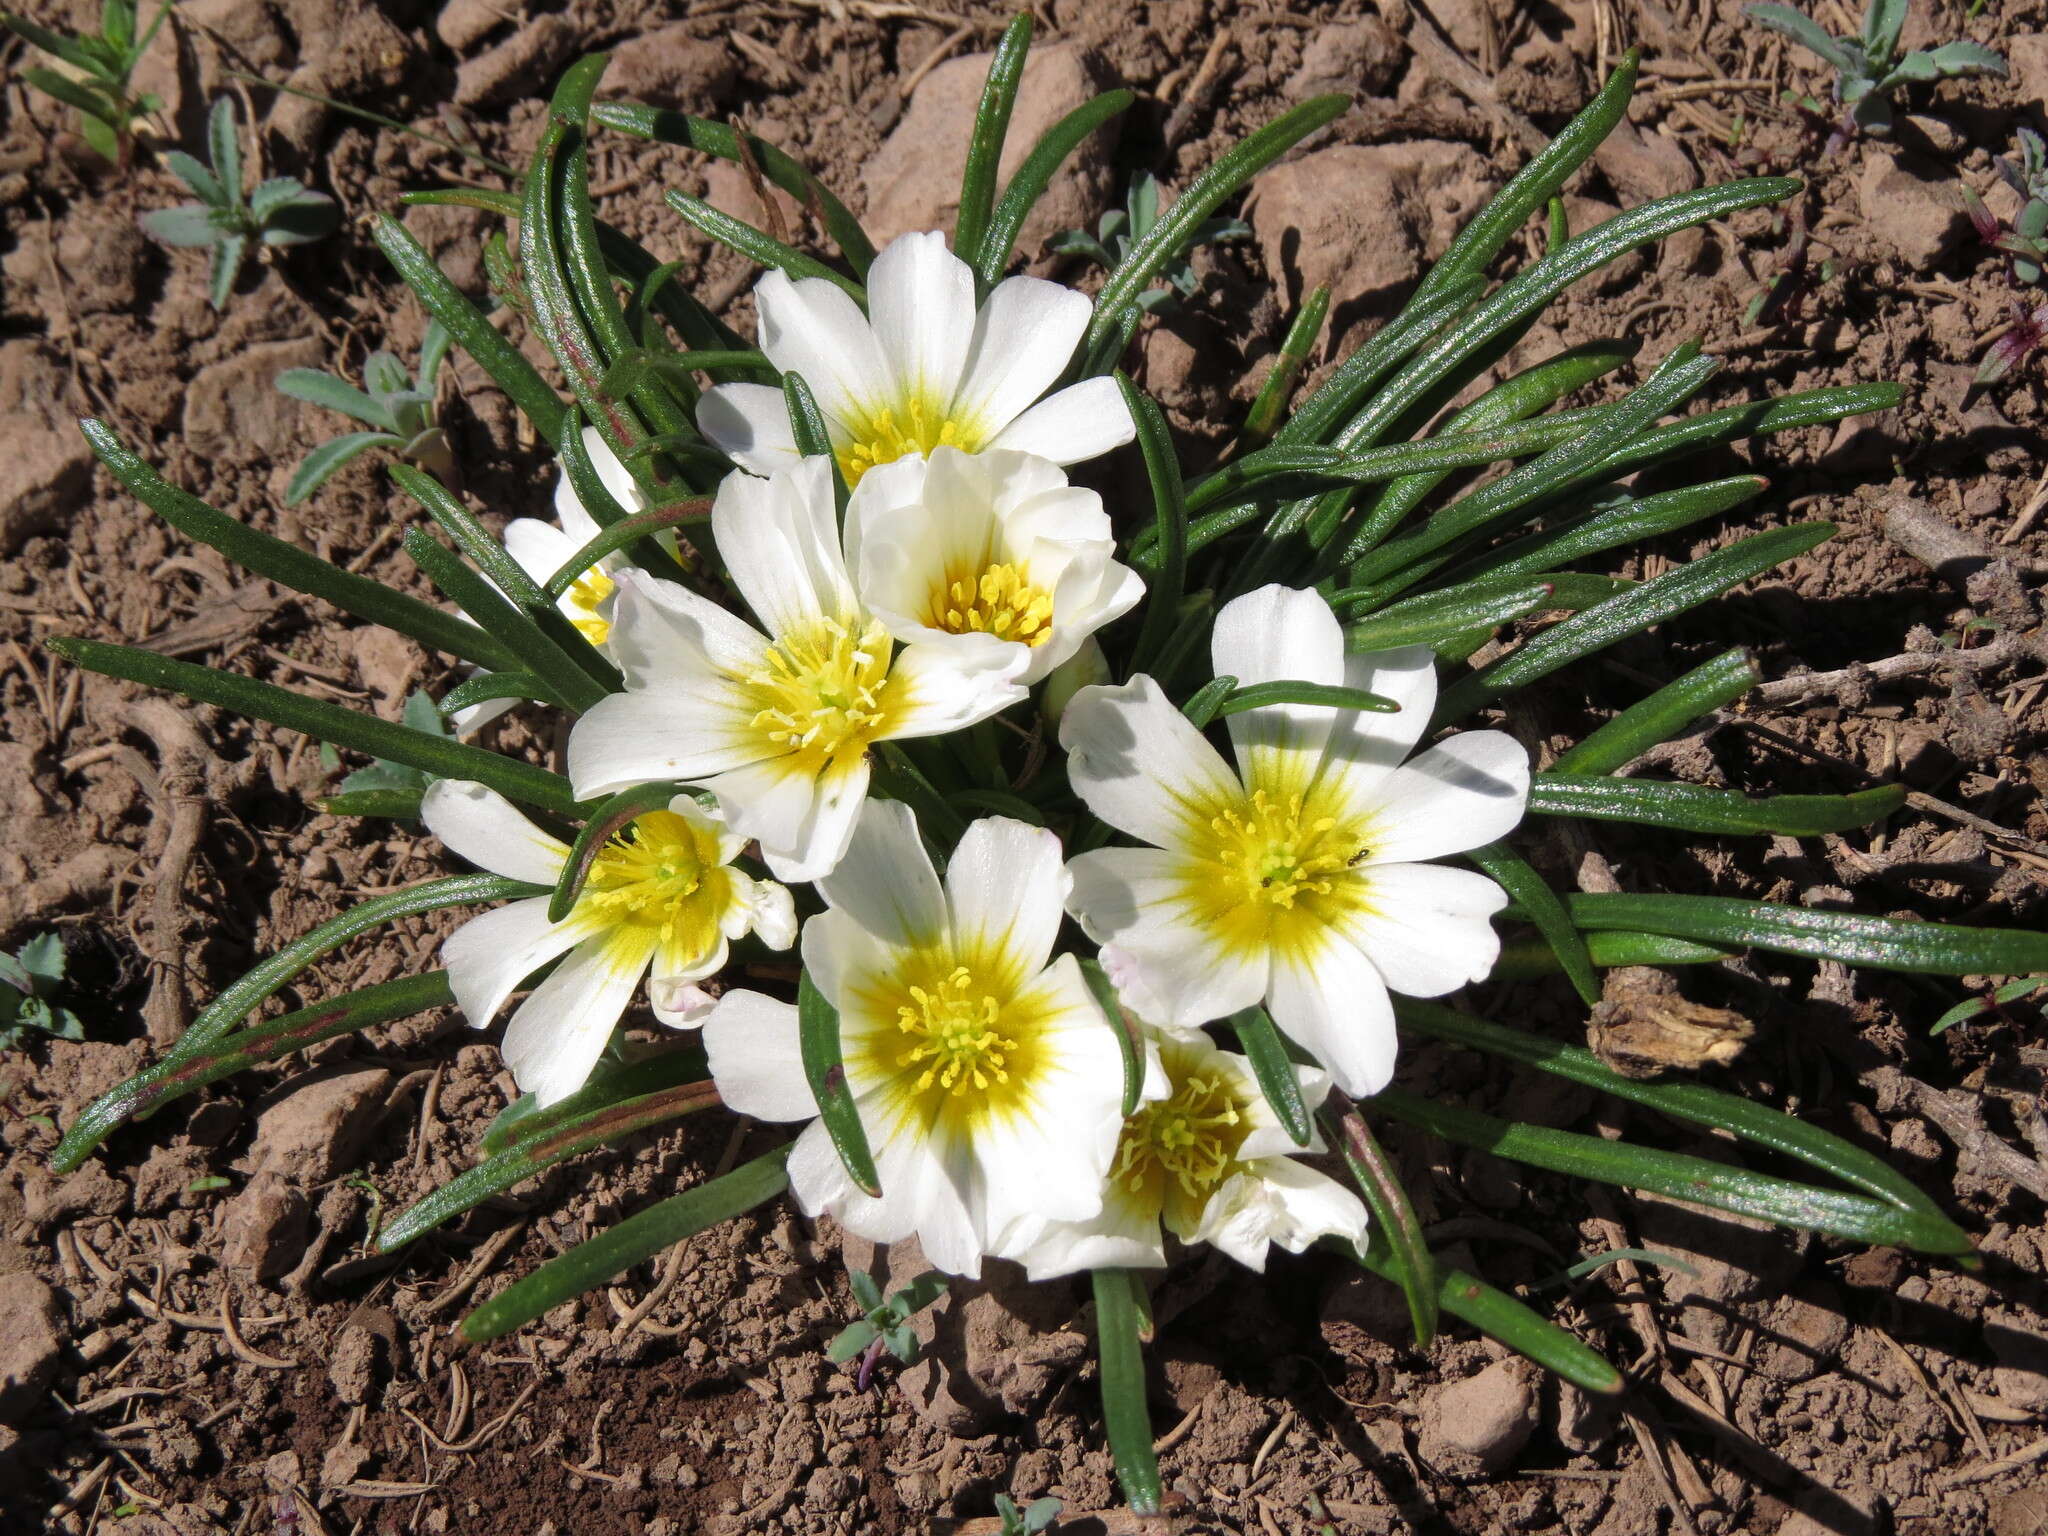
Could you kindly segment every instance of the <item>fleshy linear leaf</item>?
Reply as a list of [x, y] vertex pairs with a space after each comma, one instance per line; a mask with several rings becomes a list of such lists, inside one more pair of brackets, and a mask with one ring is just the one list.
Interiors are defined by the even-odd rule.
[[1169, 429], [1158, 405], [1147, 395], [1137, 390], [1121, 372], [1113, 374], [1134, 422], [1153, 497], [1154, 566], [1147, 576], [1144, 612], [1129, 671], [1140, 672], [1158, 655], [1177, 619], [1177, 610], [1185, 589], [1187, 548], [1188, 508]]
[[580, 1294], [610, 1280], [653, 1255], [712, 1226], [766, 1203], [788, 1187], [785, 1145], [728, 1173], [649, 1207], [566, 1252], [510, 1286], [470, 1313], [459, 1326], [463, 1338], [473, 1343], [497, 1338]]
[[1141, 1335], [1145, 1331], [1141, 1276], [1127, 1269], [1099, 1269], [1092, 1272], [1105, 1426], [1116, 1474], [1126, 1502], [1136, 1514], [1147, 1515], [1158, 1511], [1162, 1493], [1147, 1397]]
[[1091, 958], [1079, 961], [1081, 973], [1109, 1024], [1115, 1032], [1120, 1050], [1123, 1087], [1120, 1114], [1127, 1118], [1137, 1111], [1144, 1078], [1144, 1059], [1133, 1024], [1125, 1011], [1113, 985], [1097, 960]]
[[1735, 792], [1686, 784], [1595, 776], [1567, 776], [1553, 772], [1535, 775], [1528, 805], [1531, 813], [1641, 823], [1700, 833], [1812, 835], [1844, 831], [1883, 819], [1904, 804], [1904, 786], [1884, 786], [1845, 795], [1789, 795], [1753, 798]]
[[807, 969], [800, 977], [798, 991], [799, 1039], [805, 1074], [829, 1136], [851, 1181], [869, 1197], [880, 1198], [882, 1191], [864, 1127], [847, 1083], [841, 1048], [839, 1013], [812, 981]]
[[1379, 713], [1398, 712], [1400, 706], [1394, 700], [1359, 689], [1294, 680], [1277, 680], [1234, 688], [1213, 708], [1212, 717], [1226, 716], [1277, 705], [1324, 707], [1350, 711]]
[[983, 262], [1001, 155], [1032, 35], [1033, 19], [1028, 9], [1017, 14], [1005, 29], [992, 58], [969, 141], [954, 229], [953, 249], [957, 257], [978, 270]]
[[664, 196], [669, 207], [700, 232], [764, 267], [780, 269], [793, 279], [821, 278], [834, 284], [864, 307], [865, 291], [864, 286], [828, 265], [690, 195], [670, 189]]
[[1324, 1114], [1326, 1133], [1341, 1154], [1372, 1215], [1374, 1234], [1385, 1239], [1384, 1245], [1407, 1302], [1418, 1348], [1427, 1348], [1438, 1330], [1441, 1280], [1420, 1221], [1391, 1157], [1374, 1137], [1357, 1105], [1339, 1110], [1334, 1106]]
[[1760, 670], [1748, 650], [1738, 648], [1718, 655], [1615, 716], [1562, 755], [1554, 763], [1551, 771], [1562, 774], [1604, 774], [1613, 772], [1655, 746], [1680, 734], [1695, 720], [1739, 698], [1760, 680]]
[[1504, 843], [1495, 842], [1468, 851], [1465, 856], [1494, 881], [1519, 905], [1525, 917], [1534, 924], [1550, 947], [1561, 968], [1589, 1009], [1600, 1001], [1602, 990], [1587, 943], [1574, 925], [1559, 896], [1527, 861]]
[[577, 835], [550, 899], [548, 918], [556, 924], [567, 920], [595, 861], [612, 839], [643, 815], [667, 808], [679, 790], [673, 783], [652, 783], [629, 787], [613, 795], [596, 808]]
[[983, 284], [994, 285], [1007, 265], [1028, 215], [1044, 193], [1056, 171], [1085, 140], [1112, 117], [1127, 109], [1135, 98], [1129, 90], [1117, 89], [1095, 97], [1072, 110], [1045, 132], [1008, 183], [992, 215], [984, 241], [978, 275]]
[[1255, 1005], [1232, 1015], [1227, 1022], [1236, 1036], [1267, 1103], [1297, 1146], [1308, 1146], [1314, 1129], [1310, 1109], [1303, 1101], [1300, 1082], [1287, 1049], [1265, 1008]]

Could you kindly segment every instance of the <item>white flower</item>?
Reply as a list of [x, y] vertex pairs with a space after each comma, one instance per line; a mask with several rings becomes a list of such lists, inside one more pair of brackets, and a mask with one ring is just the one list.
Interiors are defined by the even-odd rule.
[[[709, 1002], [693, 984], [725, 966], [730, 941], [753, 931], [771, 948], [788, 949], [797, 934], [791, 894], [781, 885], [752, 879], [730, 865], [744, 843], [690, 795], [678, 795], [665, 810], [648, 811], [599, 853], [567, 919], [550, 922], [546, 895], [519, 900], [470, 920], [441, 947], [456, 1001], [474, 1027], [486, 1027], [527, 976], [560, 954], [566, 957], [514, 1012], [500, 1049], [521, 1090], [534, 1092], [542, 1106], [564, 1098], [583, 1084], [642, 977], [652, 971], [648, 1000], [663, 1023], [678, 1025], [700, 1020]], [[486, 870], [536, 884], [554, 886], [570, 849], [532, 824], [497, 792], [469, 781], [439, 780], [423, 796], [422, 820], [451, 851]]]
[[[793, 1189], [806, 1212], [828, 1211], [849, 1229], [879, 1243], [915, 1236], [938, 1269], [971, 1277], [1013, 1224], [1028, 1218], [1086, 1220], [1100, 1208], [1120, 1126], [1121, 1072], [1119, 1044], [1070, 954], [1048, 962], [1060, 925], [1064, 880], [1057, 837], [1014, 820], [987, 818], [971, 825], [955, 850], [942, 887], [906, 806], [871, 800], [842, 863], [818, 885], [830, 908], [804, 925], [801, 954], [812, 981], [838, 1010], [846, 1081], [873, 1153], [882, 1196], [870, 1198], [851, 1183], [821, 1122], [805, 1129], [788, 1162]], [[807, 1120], [818, 1112], [802, 1069], [795, 1008], [756, 993], [728, 991], [707, 1019], [704, 1038], [714, 1080], [729, 1107], [765, 1120]]]
[[[565, 470], [560, 473], [554, 499], [556, 522], [533, 518], [517, 518], [506, 524], [501, 541], [510, 557], [543, 588], [570, 558], [600, 532], [600, 526], [582, 504]], [[614, 573], [627, 562], [623, 554], [606, 555], [586, 571], [557, 599], [557, 608], [582, 635], [602, 652], [609, 638], [615, 589]], [[630, 514], [645, 510], [648, 503], [632, 475], [593, 428], [584, 428], [583, 444], [606, 488]], [[489, 700], [454, 712], [451, 721], [458, 734], [468, 734], [514, 707], [515, 699]]]
[[841, 552], [829, 462], [821, 455], [765, 479], [728, 474], [715, 500], [711, 530], [733, 583], [766, 628], [766, 634], [684, 587], [632, 570], [621, 570], [609, 653], [624, 675], [626, 690], [598, 703], [574, 724], [567, 754], [576, 795], [589, 798], [650, 781], [675, 780], [699, 784], [716, 794], [736, 834], [760, 842], [764, 861], [780, 880], [815, 880], [838, 863], [868, 790], [870, 749], [879, 742], [945, 733], [995, 714], [1027, 695], [1014, 679], [1027, 660], [1020, 648], [986, 636], [963, 636], [954, 645], [896, 647], [883, 623], [858, 600]]
[[[1316, 1170], [1294, 1161], [1295, 1154], [1324, 1150], [1318, 1134], [1306, 1148], [1298, 1147], [1269, 1107], [1245, 1057], [1220, 1049], [1200, 1032], [1181, 1034], [1146, 1029], [1147, 1099], [1124, 1123], [1100, 1214], [1085, 1222], [1035, 1221], [1014, 1228], [1002, 1256], [1022, 1262], [1033, 1280], [1099, 1267], [1157, 1267], [1167, 1263], [1163, 1229], [1185, 1242], [1210, 1242], [1253, 1270], [1263, 1270], [1268, 1247], [1275, 1243], [1296, 1254], [1326, 1234], [1362, 1244], [1369, 1218], [1359, 1197]], [[1313, 1107], [1328, 1091], [1328, 1078], [1315, 1068], [1297, 1067], [1305, 1102]]]
[[1074, 859], [1070, 907], [1139, 1012], [1171, 1027], [1195, 1027], [1264, 1000], [1278, 1026], [1329, 1068], [1337, 1084], [1355, 1096], [1376, 1093], [1390, 1079], [1397, 1047], [1389, 992], [1436, 997], [1489, 973], [1500, 947], [1489, 920], [1507, 901], [1496, 884], [1475, 872], [1418, 862], [1481, 846], [1511, 830], [1525, 811], [1529, 770], [1525, 750], [1500, 731], [1466, 731], [1402, 764], [1429, 721], [1437, 692], [1431, 653], [1423, 647], [1346, 658], [1340, 625], [1317, 593], [1270, 586], [1229, 603], [1215, 621], [1213, 668], [1250, 684], [1291, 679], [1363, 689], [1397, 700], [1398, 713], [1362, 713], [1322, 707], [1271, 706], [1227, 717], [1240, 772], [1232, 770], [1148, 677], [1077, 693], [1061, 721], [1072, 785], [1096, 816], [1152, 847], [1103, 849]]
[[[1108, 376], [1085, 380], [1040, 400], [1063, 374], [1091, 320], [1091, 302], [1071, 289], [1030, 277], [1012, 277], [996, 285], [977, 312], [973, 271], [947, 250], [942, 233], [917, 233], [895, 239], [874, 261], [867, 276], [868, 314], [831, 281], [769, 271], [755, 288], [760, 347], [776, 368], [802, 376], [820, 407], [846, 482], [853, 486], [873, 466], [951, 446], [972, 454], [995, 448], [1030, 452], [1063, 465], [1095, 457], [1132, 440], [1136, 431], [1119, 389]], [[745, 468], [761, 475], [789, 465], [796, 452], [782, 391], [764, 385], [726, 384], [705, 392], [696, 417], [703, 434]]]
[[1136, 572], [1114, 561], [1115, 536], [1097, 493], [1069, 485], [1061, 468], [1044, 458], [1008, 451], [971, 454], [940, 446], [927, 459], [903, 458], [868, 473], [850, 496], [844, 548], [858, 591], [899, 642], [957, 648], [987, 634], [1017, 647], [1025, 658], [1020, 683], [1034, 684], [1074, 654], [1087, 637], [1136, 605], [1145, 588]]

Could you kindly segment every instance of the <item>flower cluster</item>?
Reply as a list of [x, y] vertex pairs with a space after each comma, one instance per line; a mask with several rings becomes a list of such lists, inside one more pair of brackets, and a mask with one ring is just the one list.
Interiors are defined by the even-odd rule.
[[[1071, 687], [1074, 672], [1106, 666], [1092, 639], [1145, 597], [1099, 494], [1070, 483], [1064, 468], [1130, 442], [1135, 424], [1113, 379], [1057, 387], [1093, 314], [1081, 294], [1028, 276], [999, 282], [977, 307], [974, 275], [936, 233], [900, 238], [872, 263], [866, 314], [833, 282], [770, 273], [757, 290], [761, 352], [812, 389], [832, 455], [800, 456], [783, 394], [762, 384], [720, 384], [699, 402], [699, 427], [736, 465], [715, 493], [709, 536], [724, 586], [689, 587], [612, 559], [562, 592], [562, 615], [618, 669], [625, 686], [583, 713], [568, 738], [568, 776], [579, 799], [669, 785], [595, 854], [564, 917], [538, 896], [475, 918], [444, 949], [456, 997], [473, 1024], [488, 1024], [529, 974], [560, 958], [511, 1017], [503, 1052], [520, 1085], [550, 1104], [583, 1084], [642, 979], [663, 1023], [701, 1027], [713, 1079], [728, 1106], [768, 1121], [808, 1121], [788, 1161], [798, 1202], [878, 1242], [916, 1237], [937, 1267], [973, 1276], [986, 1255], [1016, 1259], [1034, 1276], [1165, 1262], [1167, 1234], [1261, 1266], [1272, 1243], [1297, 1252], [1325, 1234], [1362, 1242], [1367, 1216], [1358, 1197], [1308, 1165], [1247, 1061], [1208, 1030], [1257, 1009], [1298, 1049], [1302, 1101], [1384, 1088], [1396, 1057], [1391, 992], [1440, 996], [1490, 971], [1504, 892], [1482, 875], [1429, 862], [1498, 839], [1521, 818], [1529, 789], [1526, 753], [1500, 732], [1466, 731], [1410, 757], [1431, 723], [1437, 681], [1427, 648], [1348, 656], [1336, 617], [1317, 592], [1269, 585], [1224, 604], [1212, 628], [1212, 669], [1239, 684], [1370, 692], [1396, 709], [1270, 702], [1226, 715], [1234, 767], [1149, 674]], [[851, 1173], [813, 1095], [796, 1005], [737, 984], [706, 990], [741, 942], [798, 952], [807, 982], [836, 1014], [842, 1079], [872, 1153], [875, 1188]], [[442, 780], [425, 797], [425, 823], [459, 856], [514, 879], [555, 885], [571, 852], [482, 785]], [[1033, 737], [1052, 795], [987, 797], [1021, 812], [943, 826], [913, 810], [918, 753], [988, 754], [1002, 729]], [[514, 522], [506, 546], [537, 577], [556, 570], [596, 529], [565, 483], [556, 527]], [[639, 509], [630, 476], [592, 435], [587, 450], [620, 501]], [[1087, 971], [1098, 963], [1119, 1004], [1112, 1019]]]

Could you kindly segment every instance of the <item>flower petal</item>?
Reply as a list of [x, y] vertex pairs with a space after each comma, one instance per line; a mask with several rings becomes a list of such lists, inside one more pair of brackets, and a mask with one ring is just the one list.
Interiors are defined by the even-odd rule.
[[867, 800], [837, 867], [817, 881], [819, 892], [834, 910], [844, 914], [883, 942], [903, 948], [922, 948], [939, 942], [947, 930], [947, 902], [910, 807], [898, 801]]
[[1119, 687], [1089, 686], [1078, 691], [1062, 713], [1059, 741], [1069, 754], [1068, 771], [1074, 790], [1098, 817], [1132, 836], [1165, 847], [1177, 847], [1206, 826], [1218, 807], [1242, 798], [1242, 787], [1223, 759], [1150, 678], [1140, 674]]
[[1072, 885], [1067, 905], [1086, 933], [1104, 947], [1104, 962], [1142, 1005], [1145, 1016], [1162, 1025], [1183, 1029], [1203, 1025], [1257, 1002], [1266, 991], [1270, 964], [1265, 952], [1250, 952], [1220, 943], [1196, 921], [1182, 860], [1158, 850], [1117, 848], [1083, 853], [1068, 863]]
[[618, 594], [606, 651], [623, 670], [629, 688], [686, 674], [709, 672], [746, 676], [760, 669], [768, 640], [760, 632], [720, 606], [678, 584], [626, 568], [616, 574]]
[[[595, 428], [586, 426], [582, 432], [582, 444], [602, 483], [615, 501], [630, 514], [644, 511], [649, 504], [632, 473], [616, 455]], [[582, 502], [565, 470], [557, 485], [554, 501], [557, 520], [574, 547], [580, 547], [599, 532], [599, 526]]]
[[740, 474], [728, 475], [719, 487], [711, 518], [713, 536], [735, 585], [768, 632], [778, 638], [820, 617], [844, 621], [853, 618], [858, 606], [840, 549], [831, 459], [819, 456], [803, 459], [797, 467], [762, 479]]
[[[1216, 675], [1235, 675], [1241, 687], [1284, 681], [1338, 686], [1344, 679], [1344, 637], [1335, 615], [1319, 592], [1272, 584], [1231, 601], [1217, 614], [1212, 637], [1212, 663]], [[1274, 705], [1229, 715], [1226, 722], [1246, 785], [1282, 794], [1302, 793], [1312, 784], [1338, 711], [1334, 708], [1297, 705]]]
[[581, 546], [585, 541], [574, 538], [562, 529], [538, 519], [520, 518], [508, 522], [502, 536], [502, 542], [508, 554], [536, 583], [544, 585]]
[[457, 1004], [473, 1028], [489, 1027], [506, 1000], [535, 970], [592, 935], [592, 925], [573, 916], [560, 924], [548, 920], [548, 899], [533, 897], [488, 911], [464, 924], [442, 943], [441, 954]]
[[[1060, 378], [1086, 331], [1093, 312], [1091, 301], [1074, 290], [1045, 280], [1019, 276], [997, 283], [976, 317], [966, 372], [952, 403], [954, 419], [977, 424], [983, 436], [977, 447], [1026, 447], [1022, 444], [986, 440], [1001, 434]], [[1103, 379], [1120, 405], [1122, 397], [1113, 380]], [[1042, 453], [1056, 462], [1075, 462], [1056, 453]]]
[[1004, 816], [975, 820], [963, 834], [947, 864], [945, 887], [956, 945], [963, 952], [979, 955], [976, 967], [989, 966], [991, 990], [1013, 991], [1044, 969], [1065, 914], [1063, 905], [1069, 883], [1062, 865], [1062, 847], [1057, 834]]
[[760, 347], [779, 371], [800, 374], [825, 415], [845, 419], [864, 403], [886, 392], [891, 379], [889, 364], [870, 323], [847, 293], [822, 277], [792, 280], [778, 269], [765, 274], [755, 289]]
[[1146, 1211], [1119, 1183], [1106, 1186], [1102, 1210], [1092, 1219], [1073, 1222], [1051, 1221], [1038, 1216], [1021, 1221], [997, 1238], [997, 1255], [1023, 1265], [1030, 1280], [1037, 1282], [1096, 1268], [1132, 1268], [1163, 1267], [1167, 1261], [1163, 1232], [1157, 1211]]
[[473, 781], [439, 779], [429, 785], [421, 800], [421, 818], [425, 825], [448, 849], [469, 862], [494, 873], [540, 885], [554, 885], [570, 853], [566, 845], [536, 827], [501, 794]]
[[768, 758], [696, 781], [716, 795], [736, 833], [760, 842], [763, 860], [777, 879], [786, 882], [813, 881], [831, 872], [845, 851], [870, 782], [870, 769], [864, 757], [814, 773], [793, 756]]
[[1325, 761], [1324, 782], [1341, 781], [1344, 794], [1356, 799], [1401, 764], [1428, 727], [1438, 692], [1434, 653], [1426, 646], [1420, 645], [1345, 657], [1343, 685], [1382, 696], [1400, 704], [1398, 711], [1349, 713], [1331, 731]]
[[721, 776], [753, 766], [770, 746], [750, 727], [756, 708], [726, 680], [713, 675], [698, 675], [611, 695], [596, 704], [572, 726], [568, 749], [568, 772], [579, 798], [594, 798], [636, 785], [666, 780], [695, 781], [714, 789]]
[[1392, 991], [1410, 996], [1437, 997], [1487, 976], [1499, 958], [1500, 939], [1489, 920], [1507, 905], [1508, 895], [1494, 881], [1474, 871], [1431, 864], [1374, 865], [1369, 869], [1367, 905], [1345, 919], [1344, 935], [1367, 955]]
[[925, 644], [907, 646], [896, 653], [889, 676], [892, 701], [890, 723], [882, 739], [905, 739], [944, 734], [993, 716], [1028, 697], [1028, 691], [1016, 681], [1028, 659], [1026, 647], [983, 634], [953, 637], [964, 644], [942, 646]]
[[789, 1004], [746, 989], [725, 992], [703, 1024], [703, 1040], [713, 1080], [724, 1103], [736, 1112], [771, 1122], [807, 1120], [819, 1113], [803, 1069], [797, 1008]]
[[1391, 1003], [1385, 982], [1370, 960], [1354, 945], [1332, 935], [1316, 952], [1292, 951], [1275, 957], [1267, 1006], [1277, 1027], [1312, 1055], [1347, 1094], [1360, 1098], [1378, 1092], [1392, 1077], [1398, 1046]]
[[1527, 749], [1504, 732], [1472, 731], [1455, 736], [1423, 753], [1370, 787], [1366, 797], [1370, 854], [1366, 864], [1413, 862], [1469, 850], [1502, 837], [1523, 819], [1528, 795], [1530, 770]]
[[1030, 453], [1064, 466], [1096, 458], [1134, 440], [1136, 433], [1129, 409], [1113, 379], [1106, 377], [1085, 380], [1053, 394], [1011, 421], [987, 446]]
[[754, 383], [727, 383], [709, 388], [698, 402], [696, 424], [705, 437], [743, 469], [759, 476], [793, 466], [799, 460], [785, 397], [780, 389]]
[[647, 967], [654, 937], [636, 925], [626, 925], [592, 937], [577, 947], [522, 1003], [508, 1024], [499, 1050], [520, 1089], [534, 1093], [541, 1108], [562, 1100], [585, 1084]]
[[1324, 1174], [1284, 1156], [1259, 1160], [1229, 1179], [1213, 1193], [1192, 1239], [1207, 1242], [1256, 1271], [1263, 1272], [1268, 1248], [1276, 1243], [1290, 1252], [1301, 1253], [1322, 1236], [1335, 1235], [1362, 1246], [1369, 1219], [1361, 1199]]
[[948, 250], [943, 233], [906, 233], [890, 243], [874, 260], [867, 275], [868, 309], [873, 333], [889, 363], [897, 400], [926, 400], [941, 411], [954, 399], [976, 331], [975, 295], [973, 270]]

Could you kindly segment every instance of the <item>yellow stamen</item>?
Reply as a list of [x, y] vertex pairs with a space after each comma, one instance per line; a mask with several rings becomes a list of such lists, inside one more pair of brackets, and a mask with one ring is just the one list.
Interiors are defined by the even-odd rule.
[[948, 573], [946, 578], [932, 593], [926, 617], [932, 627], [954, 634], [984, 632], [1034, 648], [1050, 638], [1053, 616], [1052, 594], [1031, 582], [1027, 573], [1011, 563], [991, 563], [977, 575]]
[[907, 991], [912, 1001], [897, 1008], [898, 1028], [912, 1043], [895, 1057], [898, 1068], [922, 1067], [915, 1088], [921, 1094], [934, 1087], [956, 1096], [1009, 1083], [1005, 1053], [1017, 1050], [1018, 1042], [999, 1033], [1001, 1006], [993, 995], [976, 993], [973, 975], [966, 966], [958, 966], [932, 989], [912, 984]]
[[917, 391], [893, 400], [877, 401], [856, 409], [846, 420], [848, 439], [836, 447], [841, 471], [850, 488], [871, 468], [914, 454], [928, 456], [940, 446], [952, 446], [969, 453], [981, 451], [988, 435], [975, 420], [950, 415], [947, 404]]
[[871, 621], [857, 632], [837, 619], [819, 619], [789, 633], [767, 648], [761, 668], [745, 684], [757, 710], [749, 723], [783, 753], [797, 755], [814, 771], [841, 757], [858, 757], [888, 729], [893, 698], [889, 674], [892, 644], [882, 625]]
[[1331, 924], [1367, 905], [1370, 889], [1368, 830], [1355, 816], [1334, 815], [1325, 795], [1275, 792], [1261, 787], [1240, 799], [1211, 808], [1193, 836], [1192, 856], [1185, 870], [1187, 900], [1193, 915], [1216, 939], [1242, 951], [1285, 951], [1304, 958], [1326, 935]]
[[848, 1068], [879, 1087], [884, 1121], [919, 1137], [971, 1138], [996, 1120], [1028, 1112], [1047, 1063], [1045, 1039], [1050, 1020], [1039, 1003], [1016, 996], [1017, 979], [1003, 957], [957, 951], [945, 943], [903, 955], [900, 964], [862, 989], [860, 1006], [844, 1018], [873, 1021], [847, 1030]]
[[664, 810], [644, 814], [598, 854], [576, 903], [576, 914], [617, 932], [621, 943], [652, 936], [661, 954], [686, 964], [709, 953], [717, 941], [722, 917], [738, 896], [730, 868], [720, 862], [716, 828], [695, 824], [675, 812]]
[[574, 582], [563, 596], [563, 601], [570, 614], [570, 624], [594, 645], [602, 645], [608, 639], [612, 625], [601, 613], [602, 604], [609, 599], [615, 589], [614, 581], [600, 570], [594, 568], [587, 571]]
[[1163, 1215], [1178, 1233], [1193, 1231], [1210, 1196], [1235, 1170], [1238, 1151], [1250, 1129], [1247, 1105], [1239, 1098], [1233, 1081], [1209, 1064], [1214, 1052], [1200, 1046], [1166, 1041], [1160, 1051], [1170, 1088], [1168, 1097], [1143, 1106], [1126, 1120], [1110, 1179], [1138, 1208]]

